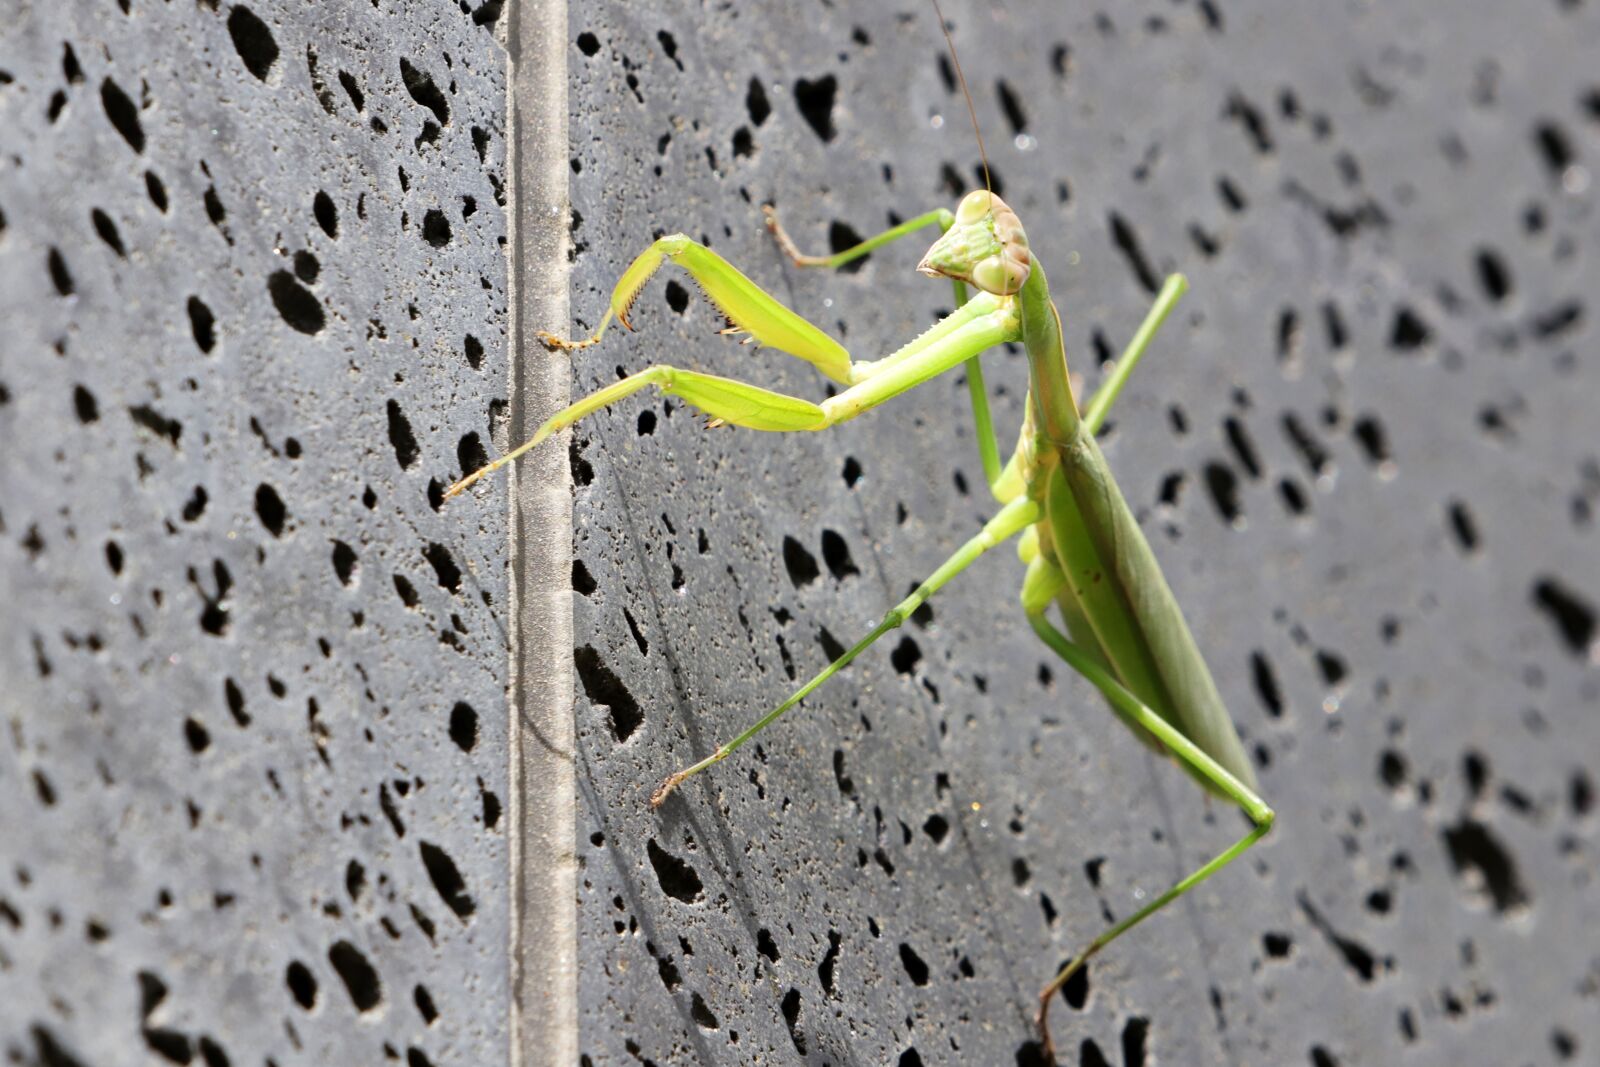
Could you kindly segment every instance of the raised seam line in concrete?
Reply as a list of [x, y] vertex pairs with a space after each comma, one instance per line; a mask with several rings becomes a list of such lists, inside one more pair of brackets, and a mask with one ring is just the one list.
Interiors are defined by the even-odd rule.
[[[537, 450], [509, 471], [510, 667], [508, 685], [511, 839], [509, 852], [511, 1013], [509, 1063], [514, 1067], [568, 1066], [578, 1060], [575, 804], [572, 645], [570, 472], [564, 446]], [[517, 0], [511, 7], [508, 37], [509, 307], [509, 441], [528, 437], [547, 413], [567, 403], [569, 372], [565, 357], [547, 354], [531, 337], [536, 328], [563, 329], [568, 322], [566, 0]]]

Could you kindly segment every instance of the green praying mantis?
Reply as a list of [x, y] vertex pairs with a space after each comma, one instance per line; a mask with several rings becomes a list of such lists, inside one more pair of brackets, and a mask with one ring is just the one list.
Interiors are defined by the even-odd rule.
[[[1208, 792], [1237, 804], [1252, 826], [1238, 841], [1089, 943], [1041, 989], [1036, 1016], [1047, 1061], [1054, 1056], [1048, 1014], [1054, 996], [1080, 968], [1109, 944], [1239, 857], [1271, 829], [1275, 814], [1258, 794], [1253, 772], [1219, 692], [1154, 556], [1106, 463], [1095, 438], [1118, 396], [1187, 285], [1181, 274], [1170, 277], [1107, 380], [1081, 410], [1070, 384], [1060, 316], [1018, 216], [988, 189], [967, 194], [953, 212], [936, 208], [831, 256], [804, 256], [791, 241], [769, 205], [765, 223], [786, 255], [799, 267], [838, 268], [906, 236], [937, 225], [941, 232], [916, 269], [952, 281], [958, 308], [905, 346], [879, 360], [854, 360], [840, 343], [773, 297], [716, 253], [680, 233], [662, 237], [637, 257], [617, 282], [604, 317], [591, 335], [575, 341], [539, 332], [551, 348], [572, 349], [600, 343], [614, 319], [633, 331], [628, 313], [648, 280], [667, 261], [688, 271], [730, 324], [722, 333], [808, 361], [842, 389], [819, 404], [729, 378], [657, 364], [607, 386], [552, 415], [526, 443], [449, 487], [448, 499], [588, 415], [649, 387], [683, 400], [718, 423], [771, 432], [821, 431], [858, 416], [959, 366], [966, 371], [983, 472], [999, 508], [990, 520], [859, 641], [770, 711], [703, 759], [667, 776], [650, 800], [657, 807], [686, 780], [729, 757], [891, 631], [981, 556], [1019, 534], [1018, 552], [1026, 567], [1020, 598], [1028, 623], [1045, 645], [1100, 690], [1114, 714], [1144, 743], [1172, 757]], [[1010, 341], [1024, 345], [1030, 374], [1023, 426], [1010, 460], [1002, 465], [980, 361], [983, 352]]]

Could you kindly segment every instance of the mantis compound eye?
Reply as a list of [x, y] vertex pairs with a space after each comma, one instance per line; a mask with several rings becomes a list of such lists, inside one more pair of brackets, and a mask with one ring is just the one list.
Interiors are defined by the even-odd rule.
[[960, 226], [972, 225], [992, 213], [994, 206], [1000, 203], [997, 197], [985, 190], [978, 190], [966, 195], [959, 204], [956, 214], [956, 224]]
[[1030, 267], [1026, 260], [1027, 250], [1022, 248], [1023, 262], [1004, 252], [986, 259], [975, 266], [972, 273], [972, 282], [979, 288], [996, 295], [1012, 295], [1021, 289], [1028, 275]]

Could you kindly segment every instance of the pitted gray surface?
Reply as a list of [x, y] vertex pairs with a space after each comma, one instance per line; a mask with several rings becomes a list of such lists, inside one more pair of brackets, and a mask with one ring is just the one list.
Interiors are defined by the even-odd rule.
[[[1065, 315], [1070, 357], [1092, 385], [1142, 317], [1160, 274], [1181, 268], [1194, 286], [1115, 409], [1106, 451], [1188, 614], [1254, 758], [1280, 828], [1246, 859], [1102, 956], [1056, 1016], [1064, 1062], [1082, 1064], [1580, 1063], [1600, 1049], [1595, 929], [1596, 507], [1593, 161], [1600, 152], [1599, 14], [1591, 4], [1285, 5], [1154, 1], [1132, 5], [948, 4], [1001, 191], [1021, 216]], [[1029, 633], [1015, 604], [1021, 570], [1009, 548], [981, 561], [910, 624], [751, 745], [652, 813], [646, 799], [665, 773], [705, 755], [849, 644], [990, 514], [959, 373], [818, 436], [709, 431], [681, 404], [636, 398], [574, 430], [583, 1026], [586, 1063], [1027, 1064], [1035, 990], [1089, 937], [1237, 837], [1243, 823], [1139, 747]], [[774, 200], [800, 243], [823, 251], [955, 198], [974, 184], [977, 153], [933, 17], [922, 4], [693, 5], [589, 4], [572, 12], [574, 317], [592, 328], [621, 269], [655, 236], [680, 230], [703, 240], [867, 359], [888, 352], [948, 309], [948, 288], [910, 273], [927, 240], [883, 249], [853, 274], [800, 273], [781, 259], [761, 225], [759, 204]], [[634, 307], [635, 326], [574, 357], [576, 393], [657, 361], [734, 375], [817, 401], [827, 384], [804, 363], [717, 338], [718, 316], [670, 267]], [[987, 357], [1003, 436], [1016, 433], [1025, 375], [1019, 352]]]
[[437, 491], [482, 449], [505, 388], [504, 52], [492, 37], [500, 5], [122, 2], [10, 5], [0, 30], [0, 317], [0, 585], [6, 605], [0, 665], [0, 1046], [8, 1063], [504, 1063], [507, 1036], [504, 488], [493, 486], [473, 513], [437, 511]]

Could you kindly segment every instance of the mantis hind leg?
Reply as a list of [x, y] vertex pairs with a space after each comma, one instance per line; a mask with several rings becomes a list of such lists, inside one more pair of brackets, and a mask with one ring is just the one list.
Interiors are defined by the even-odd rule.
[[1157, 737], [1169, 750], [1236, 803], [1254, 826], [1241, 838], [1133, 914], [1105, 930], [1063, 967], [1040, 992], [1037, 1020], [1047, 1062], [1054, 1062], [1054, 1049], [1047, 1016], [1055, 994], [1095, 955], [1129, 930], [1162, 909], [1237, 859], [1270, 830], [1276, 817], [1270, 807], [1250, 789], [1198, 748], [1193, 742], [1122, 686], [1102, 663], [1077, 646], [1051, 624], [1044, 614], [1045, 604], [1025, 603], [1030, 624], [1043, 641], [1072, 667], [1102, 691], [1118, 717], [1131, 726], [1141, 727]]
[[733, 739], [719, 746], [712, 755], [667, 777], [651, 798], [652, 807], [659, 806], [674, 790], [691, 776], [718, 763], [774, 722], [890, 631], [898, 627], [931, 596], [985, 553], [1039, 519], [1041, 510], [1038, 504], [1026, 499], [1020, 499], [1004, 507], [973, 537], [947, 559], [912, 593], [888, 612], [874, 629], [783, 701]]

